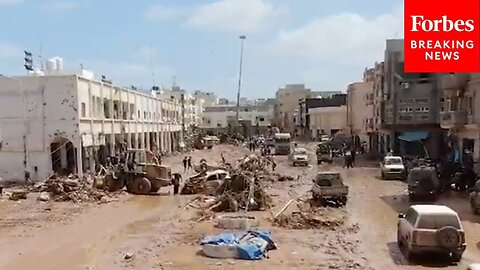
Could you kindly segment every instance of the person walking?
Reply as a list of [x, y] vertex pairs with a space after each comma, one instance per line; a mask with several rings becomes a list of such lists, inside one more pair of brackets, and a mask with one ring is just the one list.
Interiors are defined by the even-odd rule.
[[355, 163], [356, 150], [355, 147], [353, 147], [351, 153], [351, 166], [352, 168]]
[[348, 168], [347, 169], [351, 167], [351, 159], [352, 161], [351, 155], [351, 151], [350, 149], [346, 149], [344, 153], [344, 158], [345, 160], [344, 167]]
[[187, 171], [187, 166], [188, 160], [186, 156], [185, 156], [183, 160], [184, 173], [185, 172]]
[[192, 169], [193, 169], [192, 162], [192, 158], [193, 157], [189, 156], [187, 162], [187, 169], [188, 171]]

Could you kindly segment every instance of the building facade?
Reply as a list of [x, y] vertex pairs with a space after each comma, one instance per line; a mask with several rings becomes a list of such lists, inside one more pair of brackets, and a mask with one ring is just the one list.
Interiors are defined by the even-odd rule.
[[[348, 85], [347, 90], [347, 112], [346, 116], [347, 126], [347, 133], [353, 137], [354, 136], [363, 142], [368, 142], [367, 127], [368, 125], [366, 120], [369, 119], [371, 113], [366, 109], [370, 109], [370, 105], [368, 108], [365, 107], [366, 103], [366, 96], [369, 96], [373, 91], [373, 83], [370, 81], [366, 81], [362, 82], [358, 82]], [[355, 142], [358, 144], [361, 142]]]
[[[173, 87], [170, 90], [166, 89], [156, 93], [157, 97], [163, 100], [168, 100], [181, 105], [182, 106], [181, 117], [181, 121], [184, 125], [184, 131], [187, 131], [193, 128], [198, 127], [201, 121], [201, 113], [203, 109], [205, 103], [205, 99], [197, 98], [198, 97], [203, 96], [196, 91], [197, 95], [193, 95], [184, 90], [179, 87]], [[207, 102], [213, 102], [215, 98], [209, 98]], [[205, 96], [210, 97], [209, 94]]]
[[275, 116], [275, 124], [280, 128], [282, 132], [294, 133], [295, 129], [295, 117], [294, 113], [298, 106], [300, 100], [310, 97], [311, 89], [305, 88], [305, 84], [287, 84], [284, 88], [280, 88], [276, 93]]
[[[438, 86], [438, 79], [436, 74], [426, 73], [404, 73], [404, 55], [403, 46], [404, 40], [387, 40], [385, 53], [384, 70], [385, 75], [384, 86], [385, 93], [384, 98], [384, 119], [382, 128], [390, 133], [386, 138], [384, 144], [388, 149], [403, 155], [427, 155], [433, 158], [438, 158], [443, 155], [443, 133], [439, 124], [439, 115], [441, 95]], [[421, 139], [422, 144], [418, 143]]]
[[475, 106], [480, 103], [480, 73], [467, 74], [463, 73], [452, 73], [450, 74], [443, 74], [439, 75], [439, 85], [442, 92], [440, 119], [440, 125], [449, 135], [450, 151], [458, 151], [460, 159], [466, 148], [473, 153], [474, 162], [480, 161], [480, 131], [479, 127], [480, 121], [480, 110]]
[[311, 108], [308, 113], [309, 119], [309, 131], [311, 138], [316, 139], [316, 140], [320, 138], [320, 135], [333, 135], [338, 132], [345, 130], [347, 127], [347, 105], [342, 105], [340, 106], [330, 106]]
[[[258, 133], [263, 133], [267, 131], [269, 127], [271, 127], [274, 116], [274, 110], [273, 105], [255, 105], [251, 106], [239, 106], [239, 120], [241, 127], [241, 132], [245, 136], [251, 136]], [[202, 114], [202, 123], [200, 127], [202, 130], [216, 134], [223, 132], [232, 132], [234, 129], [236, 121], [236, 114], [237, 106], [233, 104], [229, 105], [220, 105], [208, 107], [205, 107]]]
[[297, 134], [301, 136], [306, 135], [311, 136], [310, 127], [310, 115], [309, 113], [310, 109], [324, 107], [336, 107], [348, 104], [347, 103], [347, 95], [335, 92], [329, 92], [333, 95], [317, 98], [308, 98], [300, 100], [298, 109], [296, 110], [295, 119]]
[[181, 126], [180, 122], [181, 106], [170, 101], [161, 100], [153, 96], [92, 79], [81, 75], [58, 75], [17, 77], [13, 79], [0, 76], [0, 160], [2, 160], [0, 175], [4, 180], [17, 180], [24, 179], [24, 173], [28, 172], [32, 180], [41, 181], [49, 177], [56, 172], [75, 173], [81, 178], [86, 172], [94, 172], [107, 158], [126, 148], [137, 148], [167, 153], [176, 150], [181, 137]]

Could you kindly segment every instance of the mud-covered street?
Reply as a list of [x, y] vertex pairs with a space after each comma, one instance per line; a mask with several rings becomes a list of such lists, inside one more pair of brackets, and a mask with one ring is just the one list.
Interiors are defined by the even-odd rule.
[[[380, 180], [379, 169], [374, 167], [375, 163], [359, 161], [356, 168], [345, 169], [337, 165], [316, 165], [314, 154], [314, 144], [308, 144], [311, 167], [291, 167], [286, 156], [276, 156], [278, 173], [295, 177], [292, 181], [265, 183], [268, 193], [273, 197], [274, 207], [266, 211], [251, 213], [260, 220], [261, 228], [272, 232], [272, 236], [280, 249], [268, 252], [269, 258], [258, 261], [252, 261], [209, 259], [199, 254], [200, 247], [199, 240], [205, 235], [218, 231], [210, 221], [197, 222], [196, 209], [187, 207], [187, 203], [195, 196], [171, 195], [171, 187], [163, 188], [158, 196], [140, 196], [125, 194], [115, 197], [112, 202], [101, 204], [76, 204], [69, 202], [38, 202], [33, 194], [25, 200], [16, 201], [4, 200], [0, 201], [0, 269], [31, 270], [102, 269], [430, 269], [466, 269], [467, 265], [480, 259], [480, 218], [472, 215], [467, 200], [455, 194], [445, 195], [438, 202], [451, 207], [460, 214], [466, 234], [467, 248], [460, 265], [450, 265], [439, 258], [435, 260], [420, 260], [409, 265], [399, 251], [396, 241], [397, 215], [409, 206], [405, 190], [405, 182]], [[320, 229], [294, 230], [274, 226], [269, 219], [292, 198], [308, 198], [313, 176], [320, 170], [340, 171], [350, 189], [347, 207], [329, 209], [325, 214], [344, 219], [338, 227], [326, 226]], [[229, 145], [220, 145], [211, 150], [203, 150], [190, 153], [194, 161], [204, 158], [212, 162], [219, 162], [221, 152], [229, 162], [249, 154], [248, 149]], [[177, 155], [165, 159], [163, 163], [172, 165], [173, 171], [183, 172], [181, 161], [184, 155]], [[125, 260], [126, 253], [132, 255], [131, 259]]]

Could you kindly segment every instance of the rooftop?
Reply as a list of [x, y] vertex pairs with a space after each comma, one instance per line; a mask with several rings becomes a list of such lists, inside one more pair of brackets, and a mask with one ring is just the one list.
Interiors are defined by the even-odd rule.
[[416, 212], [420, 213], [431, 214], [452, 214], [456, 215], [457, 214], [455, 211], [448, 207], [443, 205], [412, 205], [411, 208], [413, 208]]

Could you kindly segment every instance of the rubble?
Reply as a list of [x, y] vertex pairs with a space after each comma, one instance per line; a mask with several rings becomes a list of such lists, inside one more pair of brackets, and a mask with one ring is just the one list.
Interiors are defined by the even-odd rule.
[[345, 224], [348, 216], [345, 210], [336, 208], [328, 208], [311, 206], [306, 203], [299, 203], [296, 210], [286, 214], [282, 214], [272, 219], [272, 223], [276, 226], [294, 230], [305, 229], [325, 229], [336, 230], [340, 227]]
[[15, 201], [26, 199], [27, 199], [28, 190], [19, 189], [15, 189], [17, 190], [12, 190], [10, 193], [9, 199]]
[[38, 201], [47, 201], [52, 200], [57, 202], [66, 201], [71, 201], [75, 203], [94, 202], [108, 203], [111, 193], [92, 187], [95, 185], [87, 181], [81, 180], [72, 175], [66, 178], [53, 177], [42, 183], [37, 183], [29, 188], [29, 192], [41, 192], [37, 199]]
[[46, 202], [50, 200], [50, 194], [47, 192], [41, 192], [37, 198], [38, 201], [41, 201]]
[[251, 211], [268, 209], [271, 206], [272, 200], [265, 190], [262, 182], [270, 175], [266, 160], [255, 155], [251, 155], [239, 160], [235, 167], [227, 166], [231, 178], [223, 180], [212, 192], [212, 185], [206, 181], [205, 177], [193, 177], [187, 182], [182, 190], [182, 194], [190, 194], [207, 193], [213, 195], [214, 201], [210, 198], [207, 203], [205, 197], [201, 197], [196, 200], [198, 202], [203, 201], [202, 205], [195, 206], [205, 212], [200, 215], [200, 219], [211, 216], [210, 211], [217, 212], [237, 212], [241, 210]]

